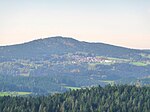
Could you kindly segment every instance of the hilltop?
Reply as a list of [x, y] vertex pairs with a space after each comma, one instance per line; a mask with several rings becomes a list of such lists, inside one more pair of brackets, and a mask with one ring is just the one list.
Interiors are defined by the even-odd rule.
[[62, 37], [52, 37], [50, 38], [40, 39], [25, 43], [16, 45], [6, 46], [1, 46], [0, 49], [0, 56], [13, 58], [37, 58], [47, 56], [47, 55], [58, 54], [72, 53], [79, 52], [92, 53], [96, 55], [106, 56], [113, 57], [117, 57], [128, 58], [128, 57], [136, 54], [141, 52], [143, 51], [133, 49], [125, 48], [107, 44], [101, 43], [90, 43], [76, 40], [72, 38]]

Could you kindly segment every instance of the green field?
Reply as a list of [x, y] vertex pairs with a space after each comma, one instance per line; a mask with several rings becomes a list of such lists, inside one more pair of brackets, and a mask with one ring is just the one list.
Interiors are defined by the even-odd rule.
[[115, 83], [115, 81], [111, 80], [100, 80], [100, 82], [102, 82], [112, 85], [116, 84]]
[[97, 65], [111, 65], [115, 63], [111, 62], [106, 62], [100, 63], [96, 62], [98, 63], [88, 63], [88, 70], [95, 70], [95, 69]]
[[0, 92], [0, 96], [19, 96], [28, 95], [32, 93], [30, 92]]
[[150, 58], [150, 54], [139, 54], [143, 57], [146, 58]]
[[69, 89], [73, 90], [82, 89], [79, 87], [73, 87], [69, 86], [65, 86], [63, 87]]
[[131, 62], [130, 64], [137, 66], [147, 66], [149, 64], [142, 62]]
[[116, 61], [120, 61], [129, 62], [130, 60], [129, 59], [117, 58], [108, 57], [108, 59]]
[[25, 74], [24, 72], [24, 74], [20, 74], [20, 76], [29, 77], [29, 73]]

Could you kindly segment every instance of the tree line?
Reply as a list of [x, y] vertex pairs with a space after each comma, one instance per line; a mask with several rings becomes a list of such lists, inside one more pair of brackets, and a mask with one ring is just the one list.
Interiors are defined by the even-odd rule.
[[53, 95], [45, 96], [34, 96], [20, 97], [18, 96], [14, 97], [8, 96], [0, 97], [0, 112], [150, 112], [150, 87], [140, 87], [125, 85], [116, 85], [112, 86], [108, 85], [104, 87], [101, 87], [101, 86], [89, 88], [77, 90], [71, 90], [61, 94], [58, 93]]

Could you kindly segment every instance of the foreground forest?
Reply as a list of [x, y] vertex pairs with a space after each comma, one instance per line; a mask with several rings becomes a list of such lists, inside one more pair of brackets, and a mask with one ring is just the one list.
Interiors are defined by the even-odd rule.
[[0, 97], [0, 112], [150, 112], [150, 87], [140, 87], [124, 85], [116, 85], [112, 86], [108, 85], [103, 88], [101, 86], [89, 88], [77, 90], [71, 90], [62, 94], [56, 94], [48, 96], [31, 97], [14, 97], [8, 96]]

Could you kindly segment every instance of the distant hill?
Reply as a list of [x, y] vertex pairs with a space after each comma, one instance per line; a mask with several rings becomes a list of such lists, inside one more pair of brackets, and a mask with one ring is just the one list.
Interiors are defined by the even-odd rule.
[[113, 57], [117, 57], [126, 58], [141, 52], [143, 51], [138, 50], [125, 48], [111, 45], [102, 43], [93, 43], [83, 42], [76, 40], [72, 38], [58, 37], [50, 37], [52, 38], [41, 39], [35, 40], [27, 43], [15, 45], [8, 46], [4, 46], [0, 47], [0, 56], [11, 58], [40, 58], [48, 55], [55, 54], [61, 54], [79, 52], [83, 52], [92, 53], [97, 55]]
[[71, 89], [81, 88], [99, 85], [103, 86], [107, 84], [115, 85], [115, 83], [120, 84], [135, 84], [138, 82], [139, 85], [149, 85], [150, 83], [149, 76], [150, 78], [150, 54], [148, 50], [143, 50], [131, 49], [112, 45], [101, 43], [92, 43], [81, 41], [76, 40], [72, 38], [62, 37], [52, 37], [50, 38], [40, 39], [25, 43], [16, 45], [6, 46], [1, 46], [0, 49], [0, 91], [8, 91], [27, 92], [31, 92], [34, 94], [43, 94], [50, 93], [63, 92], [70, 88]]

